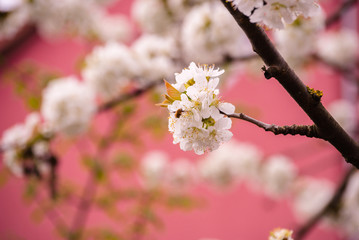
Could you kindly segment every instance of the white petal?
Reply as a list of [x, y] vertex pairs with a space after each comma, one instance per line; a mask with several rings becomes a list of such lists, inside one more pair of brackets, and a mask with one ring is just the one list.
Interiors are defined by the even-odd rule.
[[220, 108], [218, 109], [226, 114], [233, 114], [235, 111], [235, 106], [233, 104], [229, 103], [225, 103], [227, 102], [224, 103], [220, 103], [218, 107]]

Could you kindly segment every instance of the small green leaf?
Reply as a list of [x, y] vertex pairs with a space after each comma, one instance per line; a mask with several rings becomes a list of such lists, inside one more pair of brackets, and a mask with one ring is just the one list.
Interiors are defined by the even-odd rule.
[[29, 106], [31, 110], [36, 110], [40, 109], [41, 101], [40, 97], [36, 96], [31, 96], [29, 97], [28, 97], [27, 101], [27, 105]]

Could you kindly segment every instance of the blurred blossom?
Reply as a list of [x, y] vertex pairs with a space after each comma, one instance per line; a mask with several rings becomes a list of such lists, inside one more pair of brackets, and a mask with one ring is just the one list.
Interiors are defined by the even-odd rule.
[[359, 179], [359, 172], [356, 172], [351, 178], [349, 182], [346, 190], [343, 197], [341, 209], [338, 219], [336, 220], [343, 230], [344, 230], [345, 234], [354, 239], [359, 236]]
[[127, 86], [127, 85], [138, 69], [132, 51], [124, 44], [114, 42], [110, 42], [105, 45], [96, 47], [86, 58], [85, 67], [82, 72], [84, 80], [96, 93], [100, 94], [102, 98], [107, 99], [111, 98], [119, 94], [123, 88]]
[[135, 55], [137, 74], [141, 83], [146, 84], [150, 81], [160, 80], [164, 78], [172, 78], [174, 72], [178, 71], [178, 68], [174, 61], [178, 56], [177, 48], [175, 41], [172, 37], [163, 37], [156, 35], [144, 34], [136, 40], [132, 46]]
[[61, 132], [67, 135], [74, 135], [79, 134], [87, 130], [89, 124], [96, 109], [95, 100], [95, 96], [92, 90], [88, 86], [83, 83], [78, 81], [75, 77], [69, 77], [53, 80], [43, 91], [43, 100], [41, 108], [41, 112], [47, 124], [49, 124], [54, 131]]
[[240, 143], [234, 140], [233, 140], [221, 146], [217, 151], [209, 153], [206, 158], [199, 162], [199, 170], [201, 177], [213, 184], [220, 187], [225, 187], [236, 182], [236, 181], [245, 179], [250, 180], [257, 179], [259, 166], [262, 156], [259, 150], [253, 145], [246, 143]]
[[222, 61], [227, 57], [237, 57], [243, 55], [247, 55], [252, 52], [249, 42], [244, 34], [237, 25], [233, 18], [225, 8], [218, 2], [213, 3], [205, 3], [195, 7], [186, 15], [182, 28], [180, 41], [185, 54], [184, 58], [188, 61], [192, 61], [204, 63], [217, 63]]
[[269, 240], [293, 240], [292, 235], [293, 231], [291, 230], [278, 228], [276, 229], [275, 229], [270, 233]]
[[273, 155], [265, 162], [262, 168], [262, 174], [264, 190], [270, 195], [274, 197], [281, 197], [285, 194], [292, 190], [294, 181], [297, 176], [297, 170], [293, 163], [292, 163], [290, 159], [285, 156], [281, 155]]
[[332, 197], [334, 192], [334, 187], [332, 183], [327, 180], [318, 179], [310, 178], [300, 178], [296, 183], [293, 193], [294, 191], [293, 207], [296, 214], [299, 219], [304, 221], [310, 218], [322, 210]]
[[168, 157], [165, 152], [159, 151], [151, 151], [146, 154], [143, 158], [141, 162], [141, 173], [145, 186], [149, 187], [150, 188], [157, 187], [164, 183], [165, 178], [169, 165], [168, 161], [169, 161]]
[[358, 37], [356, 32], [347, 29], [343, 29], [336, 32], [332, 31], [333, 32], [327, 32], [321, 35], [317, 43], [317, 47], [318, 55], [326, 61], [344, 68], [347, 68], [354, 65], [357, 59], [358, 55]]
[[268, 0], [264, 1], [260, 0], [229, 0], [233, 6], [241, 11], [250, 18], [251, 22], [264, 24], [270, 28], [283, 29], [286, 24], [291, 24], [297, 17], [301, 15], [305, 17], [310, 17], [318, 13], [319, 6], [316, 0]]
[[125, 40], [130, 32], [128, 22], [122, 17], [116, 16], [112, 17], [106, 14], [104, 10], [99, 5], [94, 2], [89, 2], [85, 4], [79, 0], [64, 0], [60, 1], [54, 0], [34, 0], [32, 4], [32, 18], [41, 33], [46, 37], [53, 38], [61, 34], [68, 34], [74, 36], [80, 36], [92, 39], [97, 39], [105, 41], [110, 40]]
[[328, 110], [332, 115], [337, 122], [343, 127], [345, 131], [351, 133], [355, 130], [357, 118], [356, 117], [356, 109], [354, 105], [348, 101], [343, 99], [340, 99], [333, 102], [328, 106]]
[[4, 163], [14, 174], [19, 177], [23, 175], [23, 171], [21, 163], [19, 157], [18, 152], [24, 150], [28, 141], [32, 138], [36, 129], [40, 123], [40, 117], [38, 113], [30, 113], [26, 118], [25, 123], [15, 125], [8, 129], [4, 131], [1, 141], [1, 145], [4, 151], [3, 159]]
[[15, 10], [17, 8], [18, 8], [23, 5], [25, 1], [23, 0], [1, 0], [0, 3], [0, 12], [9, 12]]
[[274, 38], [280, 52], [289, 64], [293, 67], [300, 67], [309, 60], [311, 56], [315, 51], [316, 47], [316, 43], [319, 32], [324, 29], [324, 24], [325, 18], [324, 11], [319, 11], [318, 14], [311, 18], [304, 18], [300, 17], [293, 23], [289, 25], [286, 25], [285, 29], [281, 30], [274, 31]]
[[135, 0], [132, 6], [132, 16], [139, 25], [145, 33], [156, 34], [164, 34], [172, 28], [173, 18], [172, 14], [166, 6], [166, 1], [160, 0]]
[[32, 151], [35, 157], [40, 158], [44, 157], [45, 156], [49, 153], [49, 143], [46, 141], [37, 141], [32, 147]]
[[[16, 6], [13, 8], [11, 8], [11, 12], [7, 13], [7, 14], [4, 18], [0, 19], [0, 40], [9, 40], [13, 38], [22, 29], [23, 29], [30, 19], [30, 12], [28, 6], [24, 4], [25, 5]], [[6, 5], [2, 7], [6, 8]], [[1, 8], [0, 11], [2, 11]]]
[[169, 168], [166, 175], [166, 183], [174, 190], [182, 190], [186, 188], [191, 186], [195, 182], [196, 174], [195, 168], [191, 162], [190, 162], [186, 159], [178, 159], [170, 163]]

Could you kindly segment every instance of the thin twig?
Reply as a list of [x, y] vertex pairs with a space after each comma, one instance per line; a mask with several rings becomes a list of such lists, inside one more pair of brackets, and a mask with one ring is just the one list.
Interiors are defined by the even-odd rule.
[[336, 121], [329, 113], [320, 102], [320, 98], [314, 98], [314, 96], [303, 83], [280, 54], [274, 46], [262, 28], [255, 24], [250, 22], [249, 18], [245, 15], [231, 6], [231, 3], [224, 0], [221, 1], [234, 18], [239, 26], [240, 26], [247, 36], [251, 43], [254, 51], [260, 56], [268, 68], [264, 73], [270, 73], [271, 77], [275, 77], [283, 87], [311, 119], [316, 126], [319, 134], [321, 138], [331, 143], [343, 156], [345, 160], [359, 169], [359, 146], [349, 135]]
[[89, 213], [89, 211], [91, 207], [93, 198], [96, 193], [97, 185], [95, 182], [94, 177], [92, 171], [89, 175], [80, 201], [72, 224], [72, 228], [69, 233], [69, 240], [75, 240], [80, 239]]
[[119, 104], [139, 96], [143, 94], [157, 86], [161, 84], [163, 84], [163, 80], [160, 80], [152, 82], [151, 83], [142, 88], [137, 89], [132, 92], [127, 94], [121, 95], [105, 103], [98, 107], [98, 110], [97, 110], [99, 113], [110, 109], [118, 105]]
[[340, 204], [341, 200], [349, 181], [351, 176], [358, 170], [352, 167], [351, 167], [344, 176], [340, 184], [339, 184], [335, 193], [331, 199], [323, 209], [315, 215], [307, 222], [296, 231], [295, 230], [296, 236], [294, 239], [298, 240], [302, 240], [309, 231], [326, 215], [332, 211], [338, 208], [339, 203]]
[[347, 0], [343, 2], [342, 3], [338, 8], [336, 11], [335, 11], [328, 17], [327, 18], [325, 23], [326, 27], [328, 27], [337, 21], [353, 6], [359, 1], [357, 0]]
[[244, 114], [242, 113], [235, 113], [233, 114], [228, 114], [227, 116], [231, 118], [235, 118], [243, 120], [251, 123], [265, 130], [266, 131], [272, 132], [276, 135], [288, 135], [286, 134], [295, 135], [299, 135], [306, 136], [312, 138], [322, 138], [319, 134], [318, 130], [316, 126], [317, 125], [294, 125], [296, 124], [289, 126], [280, 126], [272, 124], [268, 124], [260, 121]]
[[67, 229], [67, 226], [65, 221], [58, 212], [54, 209], [49, 210], [45, 209], [43, 203], [42, 205], [41, 200], [38, 195], [35, 199], [35, 203], [36, 202], [38, 206], [47, 217], [57, 231], [58, 230], [62, 235], [61, 229]]

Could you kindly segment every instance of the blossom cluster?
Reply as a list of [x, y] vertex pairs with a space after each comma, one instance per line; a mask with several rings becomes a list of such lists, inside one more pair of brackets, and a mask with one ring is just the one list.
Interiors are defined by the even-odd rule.
[[[46, 172], [47, 168], [46, 164], [39, 159], [44, 156], [48, 151], [48, 145], [46, 139], [49, 137], [45, 129], [41, 127], [41, 119], [39, 113], [32, 113], [27, 116], [25, 123], [17, 124], [8, 129], [4, 131], [1, 141], [2, 150], [4, 151], [3, 158], [4, 163], [10, 170], [13, 174], [20, 177], [24, 175], [25, 163], [21, 162], [19, 158], [24, 158], [33, 156], [38, 159], [33, 165], [41, 172]], [[41, 139], [35, 144], [29, 147], [29, 142], [33, 140], [35, 137]]]
[[267, 1], [259, 0], [229, 0], [235, 8], [242, 12], [249, 17], [251, 22], [257, 23], [261, 23], [271, 28], [282, 29], [285, 27], [285, 24], [291, 24], [299, 16], [310, 17], [317, 13], [319, 6], [316, 0], [265, 0]]
[[170, 113], [168, 126], [171, 133], [173, 132], [174, 144], [179, 143], [181, 149], [185, 151], [194, 150], [196, 154], [202, 154], [207, 150], [212, 151], [218, 148], [221, 144], [230, 140], [233, 134], [229, 131], [232, 124], [231, 120], [225, 115], [234, 113], [235, 108], [232, 104], [220, 101], [219, 94], [217, 87], [219, 80], [219, 76], [224, 73], [224, 70], [214, 69], [214, 66], [209, 66], [205, 65], [199, 66], [192, 62], [187, 70], [185, 69], [180, 73], [175, 74], [176, 83], [172, 85], [166, 82], [167, 93], [165, 101], [159, 105], [167, 107]]
[[47, 37], [52, 38], [61, 34], [66, 34], [72, 36], [79, 36], [91, 39], [97, 39], [102, 41], [117, 40], [127, 40], [131, 33], [131, 28], [128, 20], [122, 15], [111, 16], [107, 14], [103, 6], [107, 1], [90, 1], [85, 4], [80, 0], [65, 0], [61, 1], [51, 0], [38, 0], [30, 1], [20, 0], [16, 1], [10, 0], [6, 0], [0, 7], [0, 11], [7, 13], [5, 19], [0, 20], [0, 39], [10, 39], [16, 35], [26, 24], [34, 24], [42, 35]]

